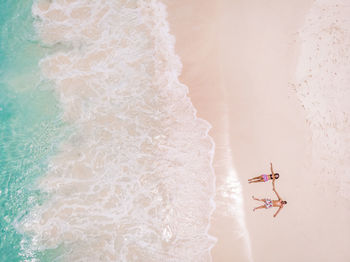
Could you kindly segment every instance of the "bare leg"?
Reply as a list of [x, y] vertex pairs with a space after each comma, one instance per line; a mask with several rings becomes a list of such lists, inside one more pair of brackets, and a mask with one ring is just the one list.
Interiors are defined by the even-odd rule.
[[252, 197], [253, 199], [259, 201], [265, 202], [265, 199], [261, 199], [255, 198], [253, 195]]
[[262, 177], [260, 176], [255, 177], [247, 180], [249, 181], [259, 179]]
[[265, 181], [261, 178], [257, 179], [259, 180], [252, 180], [248, 182], [250, 183], [254, 183], [261, 182]]
[[254, 211], [258, 209], [260, 209], [265, 208], [266, 210], [266, 206], [265, 205], [261, 205], [261, 206], [256, 207], [252, 210]]

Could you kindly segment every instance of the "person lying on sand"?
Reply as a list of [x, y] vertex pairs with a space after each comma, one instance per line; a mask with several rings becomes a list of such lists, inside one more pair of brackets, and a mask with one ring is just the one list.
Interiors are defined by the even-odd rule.
[[274, 173], [272, 165], [272, 163], [270, 163], [271, 173], [270, 175], [264, 174], [261, 175], [250, 179], [248, 179], [249, 183], [265, 182], [269, 180], [274, 180], [279, 178], [279, 174], [278, 173]]
[[260, 209], [264, 208], [267, 209], [273, 207], [277, 207], [279, 208], [275, 214], [272, 216], [274, 217], [278, 216], [277, 215], [287, 202], [288, 201], [285, 201], [280, 197], [275, 188], [274, 181], [273, 182], [273, 190], [277, 196], [278, 198], [278, 200], [264, 199], [260, 199], [256, 198], [253, 196], [251, 197], [255, 200], [264, 202], [264, 205], [259, 206], [254, 208], [253, 211], [257, 210], [255, 209]]

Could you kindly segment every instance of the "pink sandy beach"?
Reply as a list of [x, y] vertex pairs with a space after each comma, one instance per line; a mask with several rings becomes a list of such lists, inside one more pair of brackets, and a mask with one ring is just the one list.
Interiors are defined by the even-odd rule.
[[[350, 262], [350, 254], [350, 65], [350, 0], [175, 0], [115, 1], [39, 0], [31, 9], [42, 44], [49, 46], [47, 55], [40, 60], [41, 80], [53, 85], [62, 109], [62, 119], [71, 126], [72, 132], [49, 161], [46, 175], [38, 180], [38, 188], [53, 199], [35, 207], [16, 225], [21, 233], [29, 233], [34, 239], [23, 247], [28, 259], [44, 250], [50, 251], [62, 248], [61, 261], [96, 261], [295, 262]], [[273, 219], [274, 210], [260, 209], [253, 213], [253, 208], [259, 205], [252, 197], [276, 199], [270, 182], [248, 184], [248, 178], [270, 173], [270, 161], [281, 177], [275, 182], [278, 192], [289, 204]], [[208, 137], [209, 124], [195, 117], [194, 112], [200, 118], [207, 120], [212, 126]], [[168, 25], [176, 40], [175, 52]], [[181, 66], [179, 57], [183, 66], [179, 85], [178, 77]], [[213, 158], [213, 139], [215, 143], [215, 154]]]
[[[350, 261], [350, 252], [348, 246], [350, 242], [350, 206], [345, 198], [339, 196], [337, 187], [325, 184], [318, 176], [316, 164], [312, 162], [312, 131], [306, 120], [306, 114], [293, 88], [297, 63], [300, 52], [300, 39], [297, 33], [305, 21], [305, 17], [313, 4], [311, 0], [282, 1], [230, 0], [211, 1], [207, 0], [176, 1], [164, 0], [168, 8], [171, 32], [176, 38], [176, 52], [181, 58], [183, 65], [181, 81], [189, 87], [191, 100], [198, 111], [198, 116], [207, 120], [213, 125], [211, 132], [216, 144], [216, 152], [214, 163], [217, 180], [216, 209], [212, 218], [210, 234], [216, 237], [218, 241], [212, 250], [213, 261], [271, 261]], [[250, 197], [274, 197], [270, 183], [248, 185], [247, 179], [269, 171], [269, 162], [273, 162], [275, 171], [281, 175], [276, 187], [280, 194], [288, 203], [276, 218], [272, 217], [274, 210], [252, 212], [253, 207], [259, 204]], [[231, 193], [242, 191], [243, 200], [235, 198]], [[236, 174], [241, 184], [230, 180]]]

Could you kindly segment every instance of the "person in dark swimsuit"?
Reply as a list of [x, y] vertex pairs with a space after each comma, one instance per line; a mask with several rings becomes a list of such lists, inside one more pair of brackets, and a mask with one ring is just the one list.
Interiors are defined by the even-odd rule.
[[271, 174], [270, 175], [264, 174], [261, 175], [253, 178], [249, 179], [248, 180], [249, 183], [266, 182], [266, 181], [271, 180], [278, 179], [279, 177], [279, 173], [274, 173], [272, 165], [272, 163], [270, 163]]

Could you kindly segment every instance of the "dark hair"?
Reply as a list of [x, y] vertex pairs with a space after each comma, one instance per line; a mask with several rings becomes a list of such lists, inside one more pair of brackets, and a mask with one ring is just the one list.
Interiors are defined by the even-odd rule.
[[[274, 173], [275, 177], [275, 179], [278, 179], [279, 177], [279, 173]], [[270, 178], [273, 179], [273, 175], [271, 174], [270, 173]]]
[[287, 201], [282, 201], [283, 204], [287, 204]]

